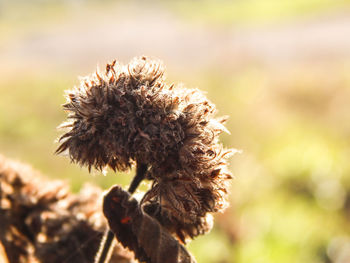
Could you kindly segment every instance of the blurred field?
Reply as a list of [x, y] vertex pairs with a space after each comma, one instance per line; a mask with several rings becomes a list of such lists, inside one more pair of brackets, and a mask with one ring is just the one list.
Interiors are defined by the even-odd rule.
[[85, 181], [92, 181], [106, 189], [116, 183], [127, 184], [132, 176], [125, 174], [89, 175], [87, 170], [69, 163], [69, 159], [53, 154], [56, 147], [55, 140], [60, 133], [55, 129], [66, 117], [60, 106], [65, 102], [64, 91], [78, 84], [78, 77], [92, 73], [98, 64], [101, 70], [106, 63], [116, 58], [126, 64], [133, 56], [146, 55], [161, 58], [167, 67], [168, 82], [183, 82], [188, 86], [204, 89], [223, 115], [231, 115], [228, 124], [231, 135], [222, 135], [225, 146], [243, 150], [242, 154], [233, 157], [231, 167], [236, 178], [232, 183], [231, 206], [224, 214], [216, 216], [215, 228], [209, 235], [197, 238], [189, 246], [199, 262], [269, 263], [273, 262], [344, 263], [350, 262], [350, 16], [350, 1], [311, 0], [285, 1], [262, 0], [238, 1], [204, 1], [130, 2], [118, 1], [8, 1], [0, 1], [0, 152], [9, 157], [29, 163], [47, 175], [68, 180], [76, 191]]

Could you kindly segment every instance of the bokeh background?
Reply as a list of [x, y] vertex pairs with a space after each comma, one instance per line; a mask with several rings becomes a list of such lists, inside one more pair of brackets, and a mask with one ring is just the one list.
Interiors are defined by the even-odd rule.
[[76, 192], [84, 182], [93, 182], [106, 189], [116, 183], [125, 185], [130, 182], [131, 174], [88, 174], [87, 170], [70, 163], [67, 158], [54, 155], [55, 141], [60, 132], [55, 129], [66, 117], [61, 107], [65, 100], [64, 91], [79, 83], [78, 76], [85, 76], [95, 71], [97, 66], [103, 70], [106, 63], [116, 59], [126, 64], [133, 56], [146, 55], [162, 59], [166, 65], [168, 81], [203, 89], [219, 109], [219, 114], [230, 115], [228, 125], [231, 135], [222, 135], [222, 140], [227, 147], [233, 147], [244, 151], [232, 158], [231, 168], [236, 178], [232, 183], [230, 208], [223, 214], [216, 216], [215, 227], [207, 236], [197, 238], [188, 246], [200, 263], [218, 262], [253, 263], [288, 263], [296, 262], [319, 263], [350, 263], [350, 7], [350, 0], [260, 0], [144, 1], [50, 0], [0, 0], [0, 152], [9, 157], [28, 163], [48, 176], [67, 180]]

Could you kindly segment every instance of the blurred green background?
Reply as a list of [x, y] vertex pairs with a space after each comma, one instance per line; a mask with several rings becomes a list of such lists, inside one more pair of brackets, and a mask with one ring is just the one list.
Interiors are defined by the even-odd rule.
[[199, 262], [274, 263], [304, 262], [313, 263], [350, 263], [350, 4], [350, 0], [274, 0], [160, 1], [24, 0], [0, 1], [0, 152], [7, 156], [30, 164], [47, 175], [69, 181], [74, 191], [78, 190], [84, 182], [91, 181], [106, 189], [116, 183], [129, 184], [131, 174], [88, 174], [87, 170], [70, 163], [67, 158], [53, 155], [56, 145], [55, 140], [60, 133], [56, 128], [66, 117], [60, 105], [65, 102], [64, 91], [78, 84], [78, 76], [86, 76], [115, 58], [126, 64], [133, 56], [146, 55], [162, 59], [167, 68], [168, 82], [184, 82], [189, 87], [198, 87], [206, 91], [209, 98], [217, 105], [220, 115], [231, 115], [228, 124], [231, 135], [223, 135], [222, 140], [227, 147], [233, 147], [244, 151], [232, 157], [231, 168], [235, 176], [230, 194], [231, 206], [224, 214], [216, 215], [214, 230], [206, 236], [197, 238], [188, 246]]

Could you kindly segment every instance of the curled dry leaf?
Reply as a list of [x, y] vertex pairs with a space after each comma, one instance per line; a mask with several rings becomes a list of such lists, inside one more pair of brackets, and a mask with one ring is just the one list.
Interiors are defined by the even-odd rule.
[[136, 257], [140, 262], [155, 263], [196, 263], [193, 258], [183, 245], [182, 245], [164, 228], [160, 225], [158, 221], [144, 212], [141, 208], [140, 204], [119, 186], [114, 186], [104, 197], [103, 211], [108, 221], [109, 225], [119, 242], [134, 252]]

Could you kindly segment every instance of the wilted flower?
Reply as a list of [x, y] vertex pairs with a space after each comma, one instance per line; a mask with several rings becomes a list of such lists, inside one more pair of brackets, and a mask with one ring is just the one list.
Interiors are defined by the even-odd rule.
[[[152, 188], [144, 197], [143, 205], [160, 206], [162, 212], [158, 216], [187, 226], [206, 221], [206, 213], [219, 211], [226, 207], [227, 180], [231, 178], [226, 159], [229, 155], [230, 150], [224, 150], [218, 139], [220, 132], [227, 131], [224, 125], [226, 118], [215, 118], [216, 107], [198, 89], [188, 89], [180, 85], [170, 85], [165, 82], [163, 65], [158, 61], [141, 57], [133, 59], [127, 66], [122, 66], [115, 62], [107, 65], [105, 74], [96, 73], [82, 81], [79, 87], [69, 91], [64, 109], [68, 111], [69, 122], [61, 125], [69, 130], [60, 139], [61, 144], [57, 150], [58, 154], [67, 150], [72, 161], [101, 170], [107, 165], [115, 170], [127, 170], [134, 163], [148, 165], [147, 178], [154, 181]], [[204, 223], [205, 227], [200, 231], [184, 230], [183, 236], [192, 236], [206, 231], [210, 223]]]

